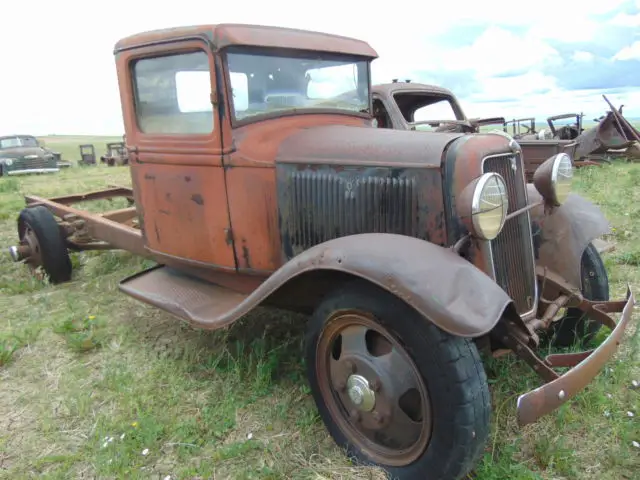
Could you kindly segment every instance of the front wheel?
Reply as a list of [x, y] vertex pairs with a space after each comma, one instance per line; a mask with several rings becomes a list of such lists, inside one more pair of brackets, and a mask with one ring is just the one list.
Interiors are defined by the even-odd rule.
[[[569, 308], [564, 316], [559, 320], [551, 324], [551, 345], [558, 347], [568, 347], [577, 342], [584, 347], [595, 337], [601, 327], [600, 323], [591, 319], [587, 315], [577, 308]], [[586, 299], [594, 301], [609, 301], [609, 286], [607, 272], [601, 257], [595, 246], [590, 242], [581, 256], [581, 286], [582, 294]]]
[[43, 206], [38, 206], [23, 209], [20, 213], [18, 220], [18, 233], [20, 241], [20, 245], [28, 247], [29, 254], [25, 262], [37, 277], [42, 277], [40, 270], [42, 270], [51, 283], [56, 284], [70, 281], [72, 272], [72, 266], [66, 244], [55, 218], [48, 209]]
[[306, 340], [306, 363], [312, 394], [326, 427], [336, 443], [363, 464], [379, 465], [395, 478], [408, 479], [436, 478], [441, 479], [459, 479], [470, 471], [482, 454], [489, 431], [491, 407], [486, 375], [475, 345], [471, 340], [451, 335], [441, 330], [395, 296], [372, 285], [357, 281], [327, 296], [315, 311], [309, 324]]

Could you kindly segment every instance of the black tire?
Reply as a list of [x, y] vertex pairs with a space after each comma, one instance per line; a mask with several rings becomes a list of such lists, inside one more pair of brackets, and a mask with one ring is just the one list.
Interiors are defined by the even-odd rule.
[[[315, 310], [309, 323], [305, 344], [306, 369], [312, 393], [321, 417], [334, 441], [359, 463], [367, 465], [377, 465], [385, 469], [394, 479], [432, 479], [452, 480], [461, 478], [473, 469], [482, 454], [490, 429], [491, 405], [486, 375], [475, 344], [469, 339], [454, 336], [443, 331], [393, 295], [373, 285], [360, 281], [355, 281], [328, 295]], [[403, 346], [416, 367], [428, 391], [431, 411], [431, 435], [426, 447], [413, 462], [402, 466], [392, 466], [373, 461], [348, 435], [334, 419], [323, 397], [319, 382], [316, 361], [319, 340], [334, 312], [355, 310], [366, 312]]]
[[[591, 342], [602, 326], [599, 322], [594, 321], [578, 309], [570, 308], [562, 319], [552, 324], [550, 335], [550, 342], [553, 347], [568, 347], [574, 345], [577, 341], [582, 347]], [[581, 258], [581, 290], [584, 297], [589, 300], [609, 301], [609, 285], [607, 272], [601, 257], [594, 245], [589, 243]]]
[[42, 266], [51, 283], [56, 284], [62, 283], [71, 280], [72, 266], [66, 244], [55, 218], [48, 209], [42, 206], [23, 209], [20, 213], [18, 221], [18, 227], [19, 239], [23, 238], [27, 226], [31, 228], [37, 239], [39, 246]]

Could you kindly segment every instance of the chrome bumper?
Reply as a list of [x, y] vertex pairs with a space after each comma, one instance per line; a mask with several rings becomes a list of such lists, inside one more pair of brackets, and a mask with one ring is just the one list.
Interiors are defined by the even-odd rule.
[[36, 173], [52, 173], [59, 172], [59, 168], [37, 168], [35, 169], [27, 169], [15, 170], [7, 171], [6, 174], [9, 175], [33, 174]]

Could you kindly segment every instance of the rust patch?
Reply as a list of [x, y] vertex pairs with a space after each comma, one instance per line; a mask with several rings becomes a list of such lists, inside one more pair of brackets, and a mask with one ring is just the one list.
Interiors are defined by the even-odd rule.
[[204, 205], [204, 201], [203, 197], [199, 194], [194, 194], [191, 196], [191, 200], [198, 205]]
[[249, 269], [251, 268], [250, 253], [248, 248], [246, 244], [246, 240], [243, 239], [242, 252], [242, 254], [246, 268]]

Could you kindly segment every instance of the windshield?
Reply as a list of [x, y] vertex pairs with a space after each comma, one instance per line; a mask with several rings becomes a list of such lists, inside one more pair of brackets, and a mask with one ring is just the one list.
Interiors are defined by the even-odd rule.
[[0, 138], [0, 149], [12, 148], [21, 147], [38, 147], [38, 141], [33, 137], [10, 137]]
[[335, 109], [366, 113], [370, 112], [368, 60], [354, 59], [339, 55], [316, 53], [312, 55], [292, 56], [276, 55], [266, 51], [243, 53], [236, 49], [227, 53], [227, 59], [233, 97], [234, 116], [236, 120], [246, 119], [252, 116], [287, 110], [302, 109]]
[[[461, 120], [456, 113], [450, 98], [440, 95], [432, 95], [418, 94], [411, 92], [394, 94], [394, 99], [406, 121], [410, 123], [416, 122], [441, 121], [452, 121]], [[422, 123], [416, 126], [416, 129], [430, 131], [438, 128], [439, 124], [431, 125]]]

